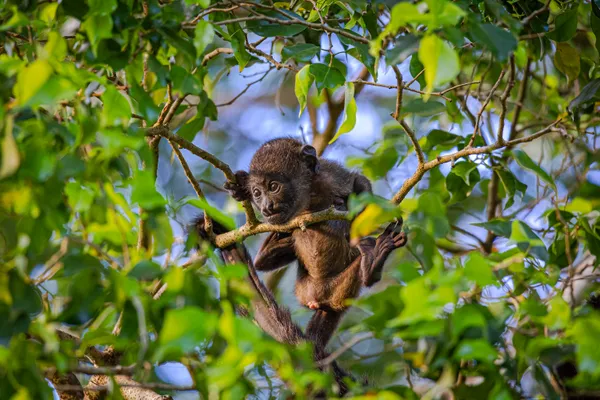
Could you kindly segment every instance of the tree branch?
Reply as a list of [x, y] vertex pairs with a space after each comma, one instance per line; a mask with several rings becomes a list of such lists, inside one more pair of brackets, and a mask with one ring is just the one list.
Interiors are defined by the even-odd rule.
[[392, 199], [392, 203], [399, 204], [427, 171], [440, 165], [449, 162], [472, 155], [489, 153], [498, 149], [510, 146], [514, 146], [523, 143], [530, 142], [552, 131], [555, 126], [562, 120], [558, 118], [555, 122], [541, 130], [529, 136], [502, 143], [496, 142], [490, 145], [479, 147], [468, 147], [451, 154], [437, 157], [437, 159], [424, 163], [402, 186]]
[[[170, 130], [165, 126], [160, 125], [147, 129], [147, 136], [158, 136], [163, 137], [189, 151], [193, 154], [203, 159], [211, 164], [216, 168], [222, 171], [226, 178], [231, 182], [235, 182], [236, 180], [234, 173], [228, 165], [210, 153], [196, 146], [192, 143], [170, 132]], [[250, 201], [243, 201], [243, 206], [246, 214], [247, 222], [251, 226], [255, 226], [258, 222]]]
[[424, 154], [416, 137], [416, 135], [401, 116], [401, 112], [403, 96], [403, 90], [404, 88], [402, 75], [399, 69], [396, 65], [393, 65], [392, 68], [396, 76], [397, 82], [397, 91], [395, 111], [391, 116], [398, 121], [404, 130], [407, 134], [415, 149], [417, 156], [419, 167], [425, 163], [425, 158]]

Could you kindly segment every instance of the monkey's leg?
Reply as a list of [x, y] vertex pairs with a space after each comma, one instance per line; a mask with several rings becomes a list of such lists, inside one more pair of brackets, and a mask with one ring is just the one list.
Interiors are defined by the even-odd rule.
[[375, 245], [371, 248], [366, 241], [359, 244], [362, 259], [361, 264], [361, 279], [364, 286], [369, 287], [380, 280], [384, 263], [393, 250], [405, 246], [407, 239], [405, 233], [401, 231], [402, 222], [390, 224], [385, 230], [375, 241]]
[[294, 249], [294, 243], [291, 234], [272, 232], [269, 235], [263, 243], [254, 261], [255, 268], [260, 271], [271, 271], [285, 266], [296, 260], [296, 255]]

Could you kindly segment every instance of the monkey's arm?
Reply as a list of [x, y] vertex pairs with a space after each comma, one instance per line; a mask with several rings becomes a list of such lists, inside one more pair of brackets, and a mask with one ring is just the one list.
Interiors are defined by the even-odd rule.
[[288, 233], [283, 233], [271, 232], [263, 243], [254, 261], [255, 268], [260, 271], [271, 271], [285, 266], [296, 260], [296, 257], [292, 235]]
[[249, 174], [245, 171], [240, 170], [235, 173], [236, 181], [235, 183], [229, 181], [225, 182], [223, 186], [235, 200], [241, 202], [247, 200], [251, 200], [251, 196], [248, 187], [248, 180]]

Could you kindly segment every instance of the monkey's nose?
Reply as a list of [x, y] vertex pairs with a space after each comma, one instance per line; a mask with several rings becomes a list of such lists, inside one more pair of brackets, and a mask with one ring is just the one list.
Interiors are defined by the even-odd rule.
[[272, 215], [277, 213], [278, 212], [275, 208], [275, 206], [273, 202], [269, 203], [262, 209], [262, 214], [267, 217], [272, 216]]

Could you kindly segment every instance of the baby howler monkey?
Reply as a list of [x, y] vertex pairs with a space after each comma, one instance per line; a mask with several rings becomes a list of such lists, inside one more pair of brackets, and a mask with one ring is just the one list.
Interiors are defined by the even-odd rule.
[[[296, 283], [295, 294], [301, 304], [316, 311], [308, 325], [306, 334], [312, 340], [325, 345], [333, 334], [341, 317], [348, 306], [346, 301], [357, 296], [362, 286], [370, 286], [380, 280], [383, 265], [390, 253], [395, 249], [406, 245], [406, 236], [401, 230], [401, 222], [391, 224], [377, 239], [363, 238], [356, 248], [351, 246], [349, 240], [350, 222], [337, 220], [321, 222], [289, 233], [271, 233], [264, 242], [253, 263], [258, 271], [271, 271], [282, 267], [297, 259], [299, 264]], [[258, 149], [251, 161], [249, 172], [241, 171], [236, 172], [236, 183], [226, 182], [225, 187], [237, 201], [251, 200], [270, 224], [282, 224], [297, 216], [327, 209], [332, 206], [340, 210], [347, 210], [347, 200], [351, 193], [371, 192], [371, 184], [367, 178], [357, 173], [349, 171], [333, 161], [318, 158], [315, 148], [290, 138], [279, 138], [267, 142]]]

